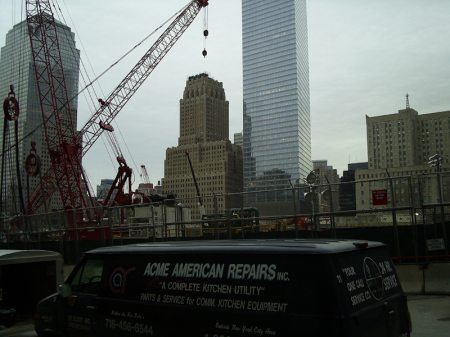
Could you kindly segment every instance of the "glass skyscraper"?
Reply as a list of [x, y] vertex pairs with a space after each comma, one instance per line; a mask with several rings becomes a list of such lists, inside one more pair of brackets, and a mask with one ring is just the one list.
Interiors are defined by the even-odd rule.
[[[242, 0], [243, 40], [243, 98], [244, 186], [245, 191], [268, 191], [301, 184], [312, 168], [311, 153], [310, 98], [306, 0], [267, 1], [263, 0]], [[293, 194], [265, 192], [267, 193], [250, 194], [248, 201], [265, 201], [284, 200]]]
[[[1, 47], [0, 62], [0, 97], [1, 101], [8, 97], [10, 90], [10, 85], [14, 85], [15, 97], [19, 104], [20, 114], [18, 121], [18, 134], [19, 141], [27, 136], [24, 140], [19, 143], [19, 156], [22, 185], [24, 192], [25, 204], [27, 199], [27, 176], [25, 172], [25, 161], [31, 150], [31, 142], [35, 142], [37, 153], [40, 157], [42, 165], [41, 170], [43, 177], [50, 167], [51, 163], [48, 151], [43, 126], [39, 127], [42, 123], [42, 117], [29, 37], [27, 21], [16, 24], [7, 34], [5, 46]], [[57, 21], [56, 26], [68, 95], [70, 99], [78, 92], [80, 53], [75, 44], [75, 35], [69, 27]], [[14, 214], [19, 212], [18, 201], [18, 184], [16, 172], [12, 162], [15, 158], [15, 152], [14, 148], [6, 152], [5, 156], [4, 167], [2, 203], [2, 213]], [[15, 122], [11, 121], [6, 133], [5, 144], [7, 149], [15, 143], [14, 134]], [[62, 203], [58, 193], [54, 193], [51, 202], [46, 205], [51, 209], [62, 209]], [[77, 119], [77, 97], [70, 102], [72, 120], [75, 128]], [[30, 179], [29, 185], [30, 193], [39, 182], [40, 178], [37, 176]], [[0, 129], [0, 152], [3, 146], [3, 138], [4, 130], [3, 125]], [[35, 33], [39, 33], [37, 27]]]

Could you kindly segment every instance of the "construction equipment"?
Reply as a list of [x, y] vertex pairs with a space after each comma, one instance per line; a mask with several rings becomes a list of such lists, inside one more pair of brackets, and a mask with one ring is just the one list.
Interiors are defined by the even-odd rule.
[[[81, 165], [81, 159], [105, 130], [110, 131], [112, 121], [193, 21], [202, 8], [208, 6], [208, 0], [192, 0], [175, 19], [117, 87], [105, 100], [99, 99], [99, 106], [80, 132], [76, 132], [72, 119], [69, 99], [66, 87], [55, 20], [50, 5], [50, 0], [28, 0], [27, 5], [27, 19], [32, 52], [47, 144], [52, 164], [52, 168], [43, 176], [43, 188], [37, 187], [31, 195], [30, 209], [27, 210], [28, 214], [34, 213], [55, 190], [59, 190], [65, 210], [76, 209], [76, 219], [69, 217], [69, 224], [82, 220], [83, 215], [80, 209], [94, 205], [84, 171]], [[131, 170], [123, 158], [118, 158], [119, 170], [112, 189], [122, 189], [131, 176]], [[129, 192], [115, 197], [114, 201], [119, 205], [132, 201], [131, 183], [129, 183]], [[87, 217], [91, 220], [99, 215], [92, 215], [88, 212]]]
[[245, 233], [261, 232], [259, 216], [260, 216], [259, 211], [256, 207], [246, 207], [242, 208], [236, 208], [226, 209], [222, 214], [204, 214], [201, 219], [208, 222], [203, 223], [203, 235], [214, 235], [215, 230], [216, 231], [225, 233], [228, 229], [236, 233], [236, 234], [242, 231]]
[[202, 219], [205, 214], [205, 212], [203, 202], [200, 193], [198, 185], [192, 163], [188, 151], [185, 152], [185, 153], [188, 159], [189, 164], [191, 169], [191, 171], [196, 189], [198, 198], [198, 202], [200, 214], [200, 216]]
[[145, 165], [141, 165], [141, 173], [140, 175], [143, 182], [144, 183], [140, 183], [138, 187], [138, 191], [143, 193], [146, 197], [147, 196], [154, 193], [153, 185], [150, 181]]
[[143, 180], [145, 184], [149, 184], [150, 185], [151, 183], [146, 169], [145, 165], [141, 165], [142, 172], [141, 177]]

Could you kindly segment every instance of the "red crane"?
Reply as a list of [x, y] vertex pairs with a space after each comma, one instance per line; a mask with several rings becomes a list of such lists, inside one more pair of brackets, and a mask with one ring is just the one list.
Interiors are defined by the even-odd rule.
[[[71, 114], [70, 104], [65, 81], [55, 21], [50, 4], [50, 0], [27, 0], [27, 19], [32, 52], [47, 144], [52, 164], [52, 168], [43, 177], [43, 190], [39, 187], [32, 192], [28, 213], [33, 214], [58, 187], [65, 209], [79, 209], [89, 206], [89, 202], [84, 195], [85, 190], [90, 191], [82, 184], [87, 183], [81, 163], [81, 159], [105, 130], [109, 130], [112, 121], [185, 31], [193, 21], [202, 8], [208, 6], [208, 0], [192, 0], [175, 19], [117, 87], [105, 100], [99, 99], [100, 105], [80, 132], [76, 132]], [[122, 157], [118, 159], [120, 166], [117, 181], [123, 186], [130, 175], [125, 167], [129, 169]]]

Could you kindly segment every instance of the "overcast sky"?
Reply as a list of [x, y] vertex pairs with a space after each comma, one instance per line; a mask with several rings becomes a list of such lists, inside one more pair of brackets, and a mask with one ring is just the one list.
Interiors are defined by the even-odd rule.
[[[405, 94], [409, 93], [411, 107], [421, 114], [450, 110], [449, 94], [450, 90], [450, 49], [448, 36], [450, 31], [450, 0], [307, 0], [309, 48], [312, 137], [312, 159], [326, 159], [341, 175], [349, 162], [367, 161], [365, 116], [375, 116], [395, 113], [406, 106]], [[230, 138], [233, 142], [233, 134], [242, 131], [242, 23], [240, 0], [210, 0], [208, 28], [209, 36], [206, 42], [207, 57], [203, 59], [203, 13], [200, 14], [117, 117], [113, 126], [120, 130], [117, 134], [125, 158], [136, 173], [136, 183], [140, 182], [140, 166], [144, 164], [154, 185], [164, 176], [165, 149], [178, 145], [179, 129], [179, 104], [188, 76], [204, 72], [223, 83], [227, 99], [230, 103]], [[86, 68], [91, 64], [97, 76], [186, 4], [188, 0], [124, 0], [58, 0], [67, 24], [76, 32], [76, 41]], [[111, 161], [104, 143], [99, 139], [82, 160], [94, 190], [101, 178], [114, 178], [118, 167], [116, 160]], [[103, 93], [97, 95], [104, 98], [115, 88], [162, 32], [160, 30], [123, 61], [101, 78], [100, 82]], [[22, 0], [1, 0], [3, 14], [0, 23], [0, 46], [4, 46], [5, 36], [9, 29], [25, 17], [21, 14]], [[84, 97], [79, 97], [78, 130], [86, 123], [94, 108]], [[86, 85], [80, 79], [80, 90]]]

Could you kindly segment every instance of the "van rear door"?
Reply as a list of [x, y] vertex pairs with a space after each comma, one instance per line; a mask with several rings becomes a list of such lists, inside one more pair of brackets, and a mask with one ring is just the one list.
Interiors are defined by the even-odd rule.
[[385, 246], [373, 249], [364, 249], [342, 254], [337, 259], [337, 278], [344, 305], [349, 313], [348, 329], [360, 332], [356, 334], [363, 337], [376, 336], [397, 336], [408, 332], [408, 312], [405, 294], [402, 289], [392, 261]]

